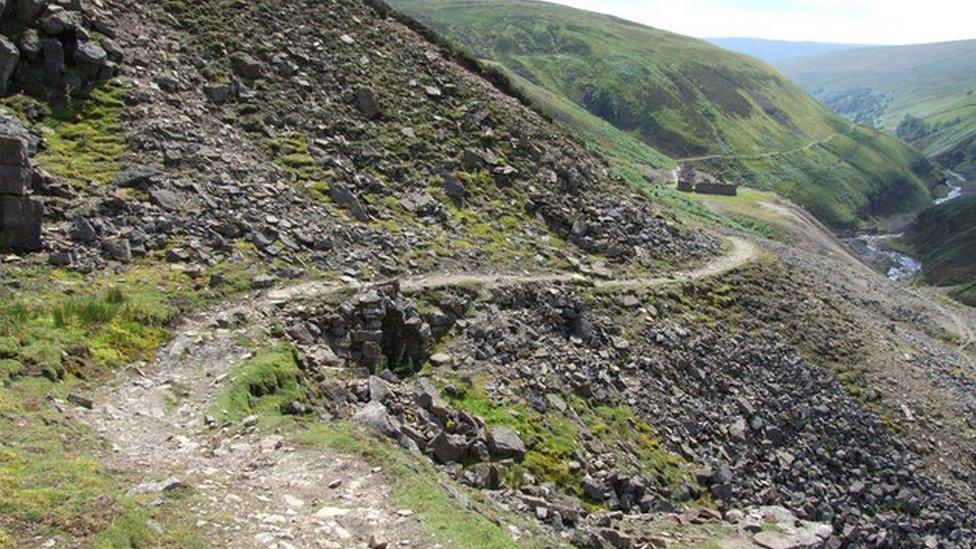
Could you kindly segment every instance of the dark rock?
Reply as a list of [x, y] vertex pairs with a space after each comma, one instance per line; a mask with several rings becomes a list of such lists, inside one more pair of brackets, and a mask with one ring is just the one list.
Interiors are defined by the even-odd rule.
[[251, 283], [251, 289], [267, 289], [273, 287], [276, 281], [275, 277], [268, 275], [259, 275], [254, 277]]
[[95, 229], [88, 219], [79, 217], [74, 220], [70, 234], [72, 239], [78, 242], [91, 244], [90, 243], [96, 242], [98, 235]]
[[379, 103], [374, 93], [370, 90], [366, 88], [359, 88], [354, 94], [353, 100], [355, 105], [366, 118], [373, 119], [380, 117], [382, 113]]
[[236, 94], [236, 87], [230, 84], [215, 84], [213, 85], [208, 85], [204, 87], [204, 93], [207, 98], [214, 103], [218, 103], [219, 104], [228, 102], [232, 100]]
[[28, 168], [21, 166], [0, 165], [0, 194], [20, 196], [25, 196], [32, 180], [31, 173]]
[[63, 84], [65, 71], [65, 53], [61, 41], [55, 38], [46, 38], [41, 40], [42, 51], [44, 61], [43, 65], [45, 82], [50, 86], [59, 86]]
[[449, 434], [445, 431], [442, 431], [430, 442], [429, 447], [438, 463], [444, 464], [455, 463], [461, 460], [468, 450], [468, 445], [464, 437], [460, 435]]
[[114, 184], [120, 187], [146, 189], [153, 184], [154, 179], [160, 175], [160, 171], [156, 166], [142, 164], [126, 165], [115, 178]]
[[96, 43], [91, 41], [78, 42], [73, 54], [73, 59], [75, 63], [75, 69], [82, 78], [89, 79], [94, 79], [98, 78], [102, 67], [107, 60], [108, 56], [104, 49]]
[[17, 18], [26, 23], [33, 21], [41, 12], [45, 5], [45, 0], [7, 0], [8, 3], [16, 1], [16, 12]]
[[94, 403], [92, 399], [72, 393], [67, 396], [67, 400], [72, 403], [76, 405], [90, 410], [94, 408]]
[[340, 183], [332, 183], [330, 190], [330, 198], [338, 205], [348, 210], [353, 217], [358, 220], [364, 222], [370, 219], [370, 215], [366, 212], [358, 198], [344, 185]]
[[487, 441], [490, 452], [493, 457], [501, 459], [505, 459], [512, 458], [517, 460], [522, 458], [525, 453], [525, 447], [523, 442], [515, 430], [508, 427], [494, 427], [489, 432]]
[[15, 70], [20, 57], [20, 52], [15, 44], [5, 37], [0, 34], [0, 93], [7, 93], [9, 81]]
[[445, 175], [443, 187], [446, 195], [457, 204], [462, 204], [466, 197], [467, 192], [463, 181], [451, 175]]
[[231, 57], [231, 61], [234, 71], [243, 78], [250, 80], [261, 78], [264, 72], [263, 65], [257, 60], [249, 54], [242, 52], [237, 52]]
[[45, 209], [41, 203], [22, 196], [0, 195], [0, 250], [7, 251], [29, 252], [40, 250], [42, 246], [41, 235], [41, 227]]
[[108, 257], [124, 263], [128, 263], [132, 261], [132, 252], [129, 240], [124, 238], [112, 238], [104, 241], [102, 247]]

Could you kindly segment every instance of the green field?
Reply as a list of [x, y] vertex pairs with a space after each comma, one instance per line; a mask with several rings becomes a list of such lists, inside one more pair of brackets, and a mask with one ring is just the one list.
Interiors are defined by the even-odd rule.
[[976, 50], [976, 40], [905, 46], [858, 48], [795, 58], [776, 65], [787, 75], [830, 107], [853, 120], [878, 127], [898, 136], [918, 147], [927, 155], [968, 176], [976, 176]]
[[755, 188], [774, 190], [802, 204], [835, 230], [848, 230], [923, 209], [931, 203], [930, 190], [935, 182], [933, 168], [918, 152], [897, 140], [869, 128], [855, 127], [818, 103], [763, 62], [715, 47], [705, 42], [611, 17], [540, 2], [521, 0], [394, 0], [399, 10], [419, 19], [486, 61], [505, 67], [525, 94], [545, 111], [616, 162], [617, 170], [640, 174], [644, 167], [669, 168], [674, 164], [661, 155], [723, 173]]

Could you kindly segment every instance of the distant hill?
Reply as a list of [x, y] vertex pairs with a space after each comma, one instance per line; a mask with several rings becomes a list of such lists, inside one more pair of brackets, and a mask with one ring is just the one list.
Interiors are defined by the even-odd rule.
[[784, 61], [800, 57], [833, 51], [864, 47], [864, 45], [817, 42], [805, 42], [749, 38], [731, 37], [727, 38], [706, 38], [705, 41], [728, 50], [747, 55], [760, 59], [774, 65]]
[[970, 304], [976, 306], [976, 256], [973, 252], [976, 248], [976, 194], [934, 207], [922, 213], [908, 229], [903, 238], [921, 258], [924, 266], [924, 275], [927, 281], [934, 284], [945, 285], [965, 284], [970, 287], [961, 289], [959, 297]]
[[937, 159], [970, 178], [976, 176], [976, 39], [932, 44], [861, 48], [823, 53], [787, 60], [777, 65], [785, 74], [828, 106], [852, 120], [881, 128], [917, 146], [930, 158]]
[[573, 128], [577, 134], [612, 157], [625, 159], [626, 173], [633, 177], [635, 165], [669, 166], [655, 150], [679, 160], [699, 165], [759, 188], [772, 189], [800, 203], [835, 230], [847, 230], [891, 216], [919, 211], [931, 204], [929, 189], [934, 182], [932, 166], [916, 151], [890, 136], [865, 127], [855, 127], [824, 107], [763, 62], [713, 46], [706, 42], [612, 17], [541, 2], [521, 0], [395, 0], [398, 9], [421, 20], [478, 56], [508, 70], [525, 92], [548, 113]]

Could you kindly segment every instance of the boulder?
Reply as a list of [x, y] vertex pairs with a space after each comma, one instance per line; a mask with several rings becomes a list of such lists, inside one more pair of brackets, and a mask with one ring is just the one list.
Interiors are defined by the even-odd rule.
[[132, 261], [132, 253], [130, 243], [127, 239], [121, 238], [113, 238], [104, 241], [102, 247], [107, 257], [124, 263], [128, 263]]
[[65, 69], [65, 53], [61, 41], [55, 38], [47, 38], [41, 40], [41, 46], [43, 57], [43, 67], [45, 80], [49, 85], [56, 86], [63, 84]]
[[40, 250], [42, 246], [41, 237], [41, 228], [44, 212], [43, 204], [22, 196], [0, 195], [0, 251], [7, 251], [28, 252]]
[[455, 463], [462, 459], [467, 451], [468, 445], [464, 437], [460, 435], [450, 434], [442, 430], [441, 433], [437, 436], [429, 443], [429, 447], [438, 463], [444, 464]]
[[368, 221], [370, 217], [357, 197], [344, 185], [340, 183], [332, 183], [330, 190], [330, 197], [336, 204], [348, 210], [353, 217], [360, 221]]
[[488, 435], [488, 446], [492, 456], [499, 459], [521, 459], [524, 455], [526, 450], [523, 442], [516, 431], [511, 428], [502, 426], [491, 429]]
[[252, 80], [263, 77], [263, 65], [251, 55], [243, 52], [237, 52], [231, 58], [232, 66], [236, 74], [245, 79]]
[[4, 36], [0, 35], [0, 93], [7, 93], [9, 81], [15, 70], [20, 57], [20, 53], [16, 45]]
[[40, 20], [40, 27], [43, 32], [50, 36], [56, 37], [64, 35], [73, 35], [79, 26], [77, 17], [73, 11], [62, 10], [52, 12]]
[[[0, 165], [9, 166], [19, 166], [24, 167], [28, 166], [28, 145], [23, 137], [12, 135], [0, 135]], [[5, 193], [7, 191], [0, 191]]]
[[355, 105], [366, 118], [371, 119], [378, 118], [382, 113], [379, 103], [374, 93], [370, 90], [366, 88], [359, 88], [354, 94], [353, 101]]
[[45, 4], [45, 0], [8, 0], [8, 3], [16, 1], [16, 12], [17, 18], [24, 22], [31, 22], [34, 18], [38, 16], [43, 9]]
[[83, 41], [78, 43], [73, 54], [73, 58], [76, 70], [81, 77], [87, 79], [94, 79], [98, 78], [102, 67], [107, 60], [108, 56], [105, 50], [95, 42], [91, 41]]
[[446, 195], [458, 205], [462, 204], [467, 194], [464, 182], [457, 178], [451, 175], [446, 175], [444, 178], [443, 188]]
[[377, 432], [386, 436], [395, 437], [399, 434], [400, 428], [391, 417], [383, 404], [375, 400], [368, 403], [352, 417], [352, 421], [365, 425]]

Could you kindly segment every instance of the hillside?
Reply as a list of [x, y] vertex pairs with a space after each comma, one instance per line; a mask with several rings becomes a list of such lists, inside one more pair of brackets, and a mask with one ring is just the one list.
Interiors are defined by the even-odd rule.
[[976, 478], [973, 388], [976, 317], [853, 264], [693, 219], [624, 181], [574, 134], [536, 111], [504, 75], [449, 46], [442, 37], [374, 0], [100, 0], [96, 2], [16, 3], [0, 15], [0, 146], [0, 547], [354, 547], [535, 548], [675, 546], [967, 546], [976, 540]]
[[735, 37], [728, 37], [724, 38], [706, 38], [705, 41], [722, 48], [753, 57], [774, 65], [792, 59], [832, 51], [842, 50], [866, 46], [864, 45], [818, 42], [807, 42]]
[[976, 66], [972, 61], [976, 55], [976, 40], [904, 46], [873, 47], [825, 53], [785, 61], [777, 65], [790, 78], [831, 108], [853, 120], [878, 127], [915, 145], [927, 155], [968, 176], [976, 176]]
[[[971, 285], [976, 283], [976, 258], [973, 253], [976, 248], [976, 196], [967, 196], [932, 208], [920, 214], [904, 234], [903, 241], [909, 244], [912, 250], [920, 256], [924, 266], [924, 276], [929, 283], [940, 285]], [[970, 304], [974, 304], [976, 295], [970, 289], [965, 296]]]
[[930, 202], [931, 168], [918, 153], [882, 133], [849, 124], [820, 105], [765, 64], [694, 39], [609, 17], [539, 2], [516, 0], [464, 1], [404, 0], [396, 2], [398, 8], [429, 23], [484, 59], [499, 63], [526, 81], [528, 94], [557, 118], [576, 118], [569, 126], [592, 126], [588, 121], [565, 108], [546, 107], [554, 102], [579, 106], [622, 131], [627, 146], [635, 139], [673, 158], [707, 166], [749, 185], [775, 190], [800, 203], [837, 230], [924, 208]]

